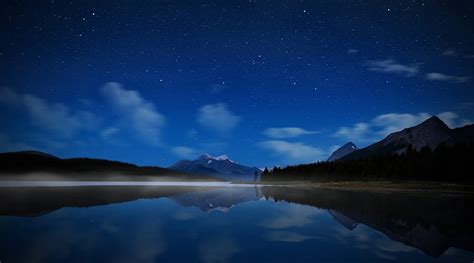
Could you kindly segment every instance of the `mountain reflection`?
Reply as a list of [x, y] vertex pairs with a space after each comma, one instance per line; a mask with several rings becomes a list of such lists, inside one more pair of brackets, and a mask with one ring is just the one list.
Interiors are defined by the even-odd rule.
[[[265, 199], [269, 201], [295, 203], [307, 206], [303, 212], [294, 213], [297, 218], [286, 218], [278, 220], [270, 218], [262, 223], [270, 231], [263, 237], [270, 241], [295, 242], [316, 239], [316, 236], [288, 231], [287, 227], [303, 226], [318, 209], [326, 210], [336, 222], [351, 231], [363, 224], [386, 235], [390, 239], [418, 249], [435, 258], [441, 255], [450, 247], [474, 251], [474, 216], [469, 212], [474, 196], [433, 193], [390, 193], [359, 191], [348, 191], [308, 188], [283, 187], [149, 187], [123, 186], [125, 187], [48, 187], [0, 188], [0, 216], [39, 216], [66, 207], [86, 207], [131, 201], [139, 199], [167, 198], [184, 207], [196, 207], [205, 212], [217, 211], [226, 213], [239, 204]], [[232, 247], [232, 254], [239, 250], [234, 240], [224, 239], [216, 243], [232, 245], [222, 247]], [[176, 220], [186, 220], [193, 217], [183, 211], [176, 214]], [[199, 248], [202, 257], [210, 253], [203, 253], [209, 249], [205, 241]], [[209, 244], [217, 242], [211, 238]], [[210, 262], [214, 258], [207, 258]]]
[[334, 219], [349, 230], [356, 228], [359, 222], [383, 233], [391, 239], [419, 249], [433, 257], [441, 256], [449, 247], [453, 247], [474, 251], [474, 218], [469, 208], [473, 200], [472, 196], [425, 193], [384, 193], [360, 191], [316, 190], [309, 188], [304, 189], [284, 188], [263, 188], [263, 192], [266, 198], [270, 198], [276, 201], [283, 201], [309, 205], [323, 209], [327, 209]]

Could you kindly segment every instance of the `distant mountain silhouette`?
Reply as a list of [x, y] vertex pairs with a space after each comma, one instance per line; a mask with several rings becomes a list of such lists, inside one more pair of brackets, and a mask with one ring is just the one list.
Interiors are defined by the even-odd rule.
[[26, 173], [44, 172], [65, 175], [70, 177], [74, 174], [75, 178], [79, 179], [82, 177], [91, 177], [91, 174], [100, 174], [100, 178], [106, 178], [105, 174], [137, 175], [137, 178], [146, 179], [144, 176], [161, 176], [168, 175], [173, 176], [178, 179], [178, 177], [194, 179], [202, 178], [203, 179], [212, 179], [204, 176], [200, 177], [192, 177], [176, 171], [160, 167], [150, 166], [138, 166], [134, 164], [101, 159], [83, 158], [78, 158], [62, 159], [46, 153], [37, 151], [21, 151], [19, 152], [14, 152], [0, 153], [0, 176], [5, 175], [16, 175]]
[[327, 161], [331, 162], [340, 159], [349, 154], [357, 150], [358, 149], [356, 145], [354, 143], [350, 142], [347, 143], [339, 148], [331, 154]]
[[423, 147], [429, 147], [432, 151], [441, 144], [450, 145], [474, 142], [474, 125], [468, 125], [461, 128], [451, 129], [441, 120], [438, 117], [434, 116], [416, 126], [397, 132], [391, 134], [382, 140], [369, 146], [353, 152], [343, 157], [342, 159], [353, 159], [364, 158], [376, 155], [380, 155], [393, 153], [398, 154], [403, 153], [410, 147], [419, 152]]
[[334, 161], [321, 162], [276, 168], [270, 171], [265, 170], [262, 174], [262, 181], [340, 181], [369, 180], [426, 180], [474, 183], [472, 174], [474, 159], [474, 125], [467, 125], [461, 128], [451, 129], [437, 117], [433, 116], [418, 125], [389, 135], [384, 139], [365, 148], [356, 150]]
[[256, 167], [250, 167], [243, 165], [238, 164], [232, 160], [226, 155], [222, 155], [217, 157], [213, 157], [207, 154], [201, 156], [197, 159], [192, 161], [188, 160], [182, 160], [167, 168], [174, 170], [182, 172], [198, 174], [204, 174], [229, 180], [248, 180], [253, 179], [255, 172], [260, 173], [260, 170]]

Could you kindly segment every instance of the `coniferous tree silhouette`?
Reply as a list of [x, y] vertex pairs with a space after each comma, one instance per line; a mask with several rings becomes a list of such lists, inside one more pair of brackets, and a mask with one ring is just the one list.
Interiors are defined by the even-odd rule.
[[357, 159], [344, 159], [333, 162], [320, 162], [291, 166], [283, 168], [274, 167], [272, 171], [265, 169], [260, 180], [264, 182], [273, 181], [296, 181], [300, 180], [311, 181], [339, 181], [362, 180], [420, 180], [451, 181], [474, 182], [474, 144], [458, 144], [448, 146], [444, 144], [440, 144], [433, 152], [428, 146], [423, 148], [418, 151], [410, 147], [398, 154], [386, 154]]

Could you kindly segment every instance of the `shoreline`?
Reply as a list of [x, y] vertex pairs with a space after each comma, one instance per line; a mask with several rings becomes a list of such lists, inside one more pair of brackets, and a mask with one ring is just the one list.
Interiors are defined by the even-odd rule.
[[325, 182], [291, 181], [269, 182], [255, 182], [236, 181], [202, 180], [202, 178], [192, 178], [192, 176], [183, 178], [173, 176], [125, 175], [110, 174], [102, 175], [85, 175], [63, 176], [47, 174], [12, 176], [0, 176], [0, 187], [22, 187], [75, 186], [208, 186], [237, 187], [288, 187], [299, 188], [328, 189], [354, 191], [365, 191], [391, 193], [433, 193], [456, 194], [470, 194], [474, 195], [474, 184], [465, 184], [450, 182], [422, 181], [359, 181]]
[[406, 182], [392, 181], [355, 181], [333, 182], [313, 182], [295, 181], [293, 182], [279, 182], [257, 183], [256, 185], [266, 186], [285, 187], [310, 188], [319, 189], [332, 189], [337, 190], [360, 191], [383, 192], [387, 193], [394, 192], [403, 193], [401, 192], [410, 193], [431, 193], [474, 194], [474, 184], [465, 184], [449, 182], [423, 181], [410, 181]]

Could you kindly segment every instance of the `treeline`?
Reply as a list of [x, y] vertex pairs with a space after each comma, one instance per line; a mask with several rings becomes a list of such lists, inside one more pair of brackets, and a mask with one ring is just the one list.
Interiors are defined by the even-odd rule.
[[419, 151], [409, 148], [402, 154], [394, 154], [374, 155], [370, 157], [355, 159], [344, 159], [333, 162], [320, 162], [309, 164], [290, 166], [283, 168], [274, 167], [271, 171], [265, 168], [261, 178], [262, 182], [281, 181], [308, 181], [323, 182], [340, 181], [363, 180], [421, 180], [474, 182], [474, 144], [460, 144], [452, 146], [448, 146], [441, 144], [433, 152], [429, 147], [423, 148]]
[[167, 169], [159, 167], [143, 167], [128, 163], [110, 160], [86, 158], [81, 158], [61, 159], [53, 156], [25, 153], [19, 152], [21, 153], [4, 153], [0, 154], [0, 174], [5, 173], [17, 173], [40, 172], [67, 173], [98, 172], [118, 172], [126, 174], [154, 175], [167, 174], [178, 174], [177, 172]]

